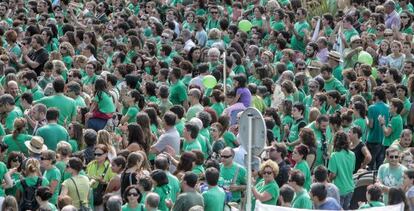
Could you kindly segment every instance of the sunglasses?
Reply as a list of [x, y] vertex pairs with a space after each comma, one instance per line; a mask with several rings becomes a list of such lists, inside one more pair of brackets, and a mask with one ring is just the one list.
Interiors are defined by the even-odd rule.
[[400, 157], [397, 155], [393, 155], [395, 156], [389, 156], [390, 159], [398, 159]]
[[103, 153], [94, 153], [95, 156], [98, 157], [103, 155]]
[[408, 16], [401, 16], [402, 19], [410, 18]]
[[220, 155], [221, 158], [223, 158], [227, 159], [232, 157], [232, 155]]
[[49, 159], [44, 157], [40, 157], [41, 160], [51, 160]]
[[12, 162], [19, 162], [19, 160], [16, 156], [16, 158], [11, 159]]
[[128, 193], [128, 196], [138, 196], [138, 193]]
[[219, 12], [215, 11], [211, 11], [212, 14], [217, 14]]
[[264, 171], [263, 174], [266, 175], [270, 175], [274, 172], [270, 171]]

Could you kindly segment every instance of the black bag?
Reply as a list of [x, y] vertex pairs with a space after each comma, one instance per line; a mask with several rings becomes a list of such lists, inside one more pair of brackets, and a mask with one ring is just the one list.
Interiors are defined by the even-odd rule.
[[[107, 184], [99, 183], [99, 185], [94, 189], [93, 190], [93, 196], [94, 204], [95, 206], [99, 206], [99, 205], [103, 204], [103, 196], [107, 187]], [[105, 168], [104, 173], [103, 171], [102, 177], [104, 177], [105, 176], [108, 169], [109, 167], [109, 163]]]
[[39, 177], [35, 186], [33, 186], [29, 187], [27, 184], [25, 179], [20, 180], [22, 186], [24, 191], [23, 190], [22, 196], [23, 196], [20, 202], [20, 204], [19, 206], [21, 211], [32, 210], [37, 210], [37, 209], [39, 206], [35, 198], [35, 194], [38, 187], [41, 186], [42, 180], [42, 179], [43, 178]]
[[83, 201], [81, 200], [77, 185], [76, 184], [73, 178], [70, 178], [74, 184], [77, 194], [78, 198], [80, 202], [80, 209], [79, 207], [78, 211], [90, 211], [91, 209], [85, 206]]

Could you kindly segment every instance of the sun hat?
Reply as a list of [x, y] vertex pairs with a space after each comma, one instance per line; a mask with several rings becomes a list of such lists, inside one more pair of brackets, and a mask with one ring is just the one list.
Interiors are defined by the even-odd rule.
[[42, 137], [38, 136], [33, 136], [31, 140], [25, 142], [26, 147], [28, 148], [30, 152], [32, 152], [36, 154], [40, 154], [41, 152], [46, 150], [48, 149], [46, 145], [44, 145], [44, 141]]

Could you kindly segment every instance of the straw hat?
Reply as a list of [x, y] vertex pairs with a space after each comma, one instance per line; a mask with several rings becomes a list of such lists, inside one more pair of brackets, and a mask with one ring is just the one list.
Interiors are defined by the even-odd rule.
[[43, 151], [47, 150], [48, 149], [46, 145], [44, 145], [44, 141], [42, 137], [38, 136], [33, 136], [31, 140], [25, 142], [26, 147], [30, 150], [29, 151], [34, 153], [39, 154]]
[[361, 41], [362, 40], [359, 35], [355, 35], [351, 37], [350, 42], [351, 43], [352, 43], [356, 41]]
[[341, 56], [339, 52], [335, 51], [330, 51], [328, 55], [328, 58], [330, 58], [338, 62], [339, 62], [343, 61], [341, 60]]

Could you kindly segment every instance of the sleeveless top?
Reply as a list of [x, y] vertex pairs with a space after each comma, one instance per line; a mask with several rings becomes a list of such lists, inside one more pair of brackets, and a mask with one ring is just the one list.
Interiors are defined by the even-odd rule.
[[121, 194], [122, 196], [124, 192], [128, 186], [137, 184], [137, 181], [136, 177], [137, 173], [135, 172], [130, 173], [124, 172], [121, 175]]
[[362, 142], [358, 142], [360, 143], [352, 149], [351, 150], [355, 155], [355, 168], [353, 173], [356, 173], [361, 167], [361, 165], [363, 161], [365, 158], [364, 154], [362, 152], [362, 148], [366, 145]]

